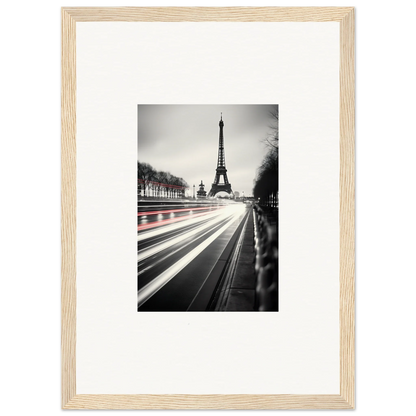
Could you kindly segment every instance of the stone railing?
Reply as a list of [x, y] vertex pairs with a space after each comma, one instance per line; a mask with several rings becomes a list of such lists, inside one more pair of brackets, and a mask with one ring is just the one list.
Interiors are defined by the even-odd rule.
[[278, 311], [278, 245], [277, 224], [270, 224], [264, 212], [258, 205], [254, 205], [254, 238], [255, 260], [256, 286], [256, 296], [255, 309], [261, 311]]

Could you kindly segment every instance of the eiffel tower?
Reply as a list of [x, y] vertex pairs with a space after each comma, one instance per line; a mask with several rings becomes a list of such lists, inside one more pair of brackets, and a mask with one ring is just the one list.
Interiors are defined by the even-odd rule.
[[[219, 123], [220, 130], [219, 135], [219, 142], [218, 159], [215, 177], [210, 191], [207, 197], [214, 197], [217, 193], [222, 191], [227, 193], [233, 196], [233, 192], [231, 188], [231, 185], [228, 181], [227, 174], [227, 170], [225, 164], [224, 141], [223, 131], [224, 123], [222, 119], [222, 112], [221, 115], [221, 119]], [[220, 181], [220, 176], [223, 176], [224, 181], [222, 184]]]

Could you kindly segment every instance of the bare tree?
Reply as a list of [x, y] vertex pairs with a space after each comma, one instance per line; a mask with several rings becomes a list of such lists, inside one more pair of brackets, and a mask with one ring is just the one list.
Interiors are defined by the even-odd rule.
[[188, 187], [188, 185], [184, 179], [174, 176], [170, 172], [156, 171], [150, 164], [138, 162], [138, 169], [139, 189], [143, 188], [144, 196], [146, 196], [146, 191], [148, 191], [148, 197], [151, 189], [153, 192], [153, 196], [159, 196], [172, 197], [184, 196], [184, 188]]
[[257, 175], [254, 184], [253, 194], [256, 199], [260, 200], [260, 204], [275, 208], [278, 204], [278, 193], [279, 141], [279, 108], [277, 105], [275, 109], [269, 113], [271, 121], [269, 134], [263, 141], [269, 150], [258, 169]]
[[253, 191], [253, 194], [256, 199], [260, 200], [260, 204], [270, 207], [277, 207], [278, 187], [278, 158], [277, 149], [271, 149], [264, 158], [261, 166], [259, 167]]
[[270, 130], [270, 132], [263, 141], [267, 146], [273, 149], [278, 149], [279, 143], [279, 106], [277, 105], [275, 109], [269, 112], [270, 122], [269, 126]]
[[156, 172], [155, 170], [150, 164], [146, 163], [140, 163], [138, 160], [138, 180], [139, 178], [143, 182], [144, 196], [146, 196], [146, 189], [149, 189], [151, 181], [153, 181], [155, 177]]

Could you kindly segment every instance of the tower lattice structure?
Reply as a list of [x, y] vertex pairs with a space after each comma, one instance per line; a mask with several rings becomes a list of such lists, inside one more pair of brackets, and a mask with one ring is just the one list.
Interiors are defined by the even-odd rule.
[[[233, 192], [227, 176], [227, 171], [225, 162], [224, 139], [223, 129], [224, 127], [224, 123], [222, 119], [222, 112], [221, 114], [221, 119], [219, 123], [219, 129], [220, 127], [219, 136], [219, 145], [217, 166], [214, 181], [210, 191], [207, 197], [214, 197], [217, 193], [222, 191], [227, 193], [233, 196]], [[220, 181], [221, 175], [223, 178], [223, 182]]]

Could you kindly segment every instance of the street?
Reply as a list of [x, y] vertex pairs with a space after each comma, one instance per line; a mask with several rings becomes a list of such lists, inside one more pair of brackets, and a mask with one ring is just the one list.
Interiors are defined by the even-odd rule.
[[[218, 282], [212, 282], [213, 271], [225, 249], [230, 247], [229, 243], [248, 212], [244, 204], [232, 202], [216, 203], [175, 202], [168, 204], [155, 201], [138, 202], [138, 311], [175, 311], [200, 310], [200, 305], [195, 310], [195, 301], [203, 293], [205, 299], [211, 298]], [[217, 267], [214, 279], [219, 279]]]

